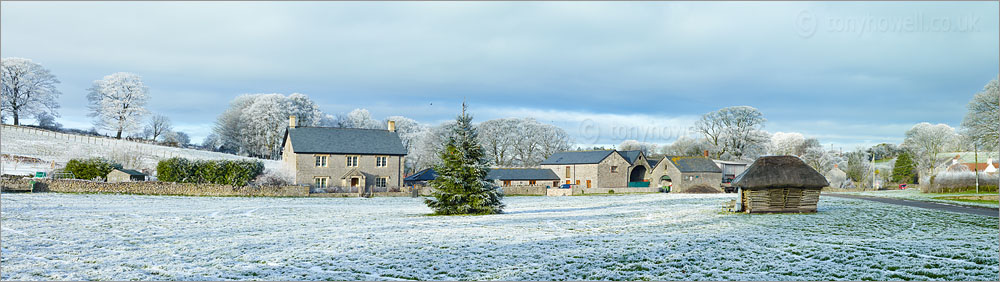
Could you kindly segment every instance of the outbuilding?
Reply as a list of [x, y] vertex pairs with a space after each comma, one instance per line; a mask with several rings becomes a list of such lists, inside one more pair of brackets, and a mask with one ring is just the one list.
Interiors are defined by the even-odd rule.
[[146, 181], [146, 174], [135, 170], [125, 169], [113, 169], [107, 176], [107, 182], [119, 182], [142, 181]]
[[824, 176], [795, 156], [768, 156], [759, 158], [739, 176], [734, 180], [734, 184], [739, 190], [740, 199], [738, 204], [737, 211], [744, 211], [748, 213], [807, 213], [816, 212], [821, 189], [829, 184]]

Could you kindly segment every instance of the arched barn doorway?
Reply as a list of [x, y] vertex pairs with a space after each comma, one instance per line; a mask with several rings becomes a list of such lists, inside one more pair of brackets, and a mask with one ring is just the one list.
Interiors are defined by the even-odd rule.
[[644, 181], [644, 177], [646, 173], [646, 169], [645, 166], [639, 166], [635, 167], [630, 174], [629, 178], [629, 182], [642, 182]]

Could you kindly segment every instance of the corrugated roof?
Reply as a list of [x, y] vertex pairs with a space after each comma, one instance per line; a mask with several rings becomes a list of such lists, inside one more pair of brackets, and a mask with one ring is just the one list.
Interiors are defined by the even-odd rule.
[[633, 165], [635, 164], [635, 160], [642, 154], [642, 152], [637, 150], [633, 150], [631, 151], [618, 151], [618, 152], [622, 157], [626, 159], [626, 160], [629, 164]]
[[436, 173], [432, 168], [428, 168], [420, 171], [412, 175], [408, 176], [404, 178], [404, 181], [427, 181], [432, 180], [436, 178]]
[[295, 153], [321, 153], [387, 155], [406, 155], [407, 151], [397, 133], [386, 130], [339, 128], [313, 127], [300, 127], [296, 128], [289, 128], [287, 132], [291, 139], [292, 148]]
[[721, 169], [710, 159], [703, 157], [681, 156], [666, 156], [665, 159], [669, 161], [682, 172], [713, 172], [722, 173]]
[[[533, 168], [491, 168], [487, 175], [487, 179], [494, 180], [559, 180], [559, 178], [551, 169]], [[436, 172], [431, 168], [428, 168], [405, 178], [404, 181], [427, 181], [435, 179], [437, 176]]]
[[594, 164], [599, 163], [609, 155], [615, 152], [614, 150], [598, 150], [596, 151], [567, 151], [555, 153], [541, 163], [543, 165], [575, 164]]
[[561, 179], [550, 169], [534, 168], [491, 168], [487, 176], [487, 179], [498, 180], [557, 180]]

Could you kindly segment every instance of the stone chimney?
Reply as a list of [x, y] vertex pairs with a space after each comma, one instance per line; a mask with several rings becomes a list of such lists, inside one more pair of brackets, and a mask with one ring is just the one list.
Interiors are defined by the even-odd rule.
[[388, 131], [393, 132], [397, 131], [396, 130], [395, 121], [390, 120], [387, 122], [388, 126]]
[[296, 116], [292, 115], [293, 116], [289, 116], [289, 128], [296, 128]]

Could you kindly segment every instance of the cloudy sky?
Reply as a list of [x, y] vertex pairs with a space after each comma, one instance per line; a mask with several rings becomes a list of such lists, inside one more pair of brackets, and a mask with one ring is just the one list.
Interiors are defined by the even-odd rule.
[[267, 2], [34, 3], [3, 2], [0, 12], [0, 56], [29, 58], [49, 68], [61, 81], [61, 123], [69, 127], [90, 128], [85, 95], [92, 81], [118, 71], [140, 73], [153, 95], [147, 109], [170, 116], [178, 130], [187, 131], [196, 142], [208, 134], [215, 119], [235, 96], [247, 93], [305, 93], [318, 102], [326, 113], [344, 113], [356, 108], [368, 108], [377, 119], [400, 114], [432, 125], [454, 117], [465, 99], [478, 121], [502, 117], [530, 117], [565, 128], [579, 144], [616, 144], [627, 138], [665, 144], [686, 131], [701, 114], [728, 106], [747, 105], [760, 109], [768, 120], [765, 131], [799, 132], [847, 150], [864, 143], [901, 142], [906, 129], [921, 121], [959, 126], [967, 103], [1000, 70], [997, 2], [921, 3], [593, 3], [425, 2], [421, 3]]

